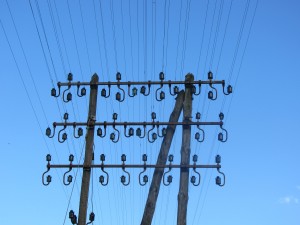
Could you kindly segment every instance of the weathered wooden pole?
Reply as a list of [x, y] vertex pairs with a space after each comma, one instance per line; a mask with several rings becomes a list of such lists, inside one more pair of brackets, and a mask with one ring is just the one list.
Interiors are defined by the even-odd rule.
[[98, 91], [98, 85], [96, 85], [99, 79], [97, 73], [92, 76], [90, 87], [90, 95], [89, 106], [88, 121], [86, 139], [85, 154], [83, 172], [81, 190], [79, 210], [78, 225], [86, 225], [88, 198], [90, 180], [91, 172], [91, 167], [93, 155], [94, 133], [94, 125], [96, 118], [97, 95]]
[[[187, 212], [188, 196], [189, 173], [189, 168], [180, 168], [180, 181], [178, 197], [178, 204], [177, 221], [177, 225], [186, 225]], [[190, 161], [190, 155], [191, 149], [190, 151], [191, 133], [191, 126], [186, 124], [183, 128], [182, 138], [181, 157], [181, 165], [188, 165]], [[187, 122], [191, 121], [192, 115], [192, 97], [193, 85], [186, 83], [185, 86], [185, 97], [183, 105], [183, 121], [187, 121]], [[194, 81], [194, 75], [189, 73], [185, 78], [185, 82]]]
[[[164, 170], [163, 168], [155, 168], [151, 184], [149, 191], [147, 200], [144, 211], [143, 217], [140, 225], [151, 225], [156, 205], [158, 194], [159, 194], [160, 186]], [[175, 130], [177, 125], [168, 125], [166, 134], [163, 140], [157, 160], [156, 165], [164, 165], [166, 164], [169, 151]], [[177, 96], [175, 106], [171, 115], [170, 114], [169, 122], [177, 122], [181, 113], [183, 105], [184, 97], [185, 93], [182, 90]]]

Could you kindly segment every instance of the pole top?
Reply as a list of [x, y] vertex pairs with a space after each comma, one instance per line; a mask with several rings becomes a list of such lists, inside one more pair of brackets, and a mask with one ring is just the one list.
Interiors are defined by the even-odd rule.
[[94, 74], [91, 79], [91, 83], [95, 83], [99, 81], [99, 77], [96, 72], [95, 74], [94, 72]]
[[189, 73], [185, 76], [185, 80], [188, 81], [194, 81], [194, 75], [192, 73]]

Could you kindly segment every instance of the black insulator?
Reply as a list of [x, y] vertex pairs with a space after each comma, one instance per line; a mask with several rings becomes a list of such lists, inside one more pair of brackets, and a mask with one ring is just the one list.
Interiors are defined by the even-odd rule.
[[65, 133], [63, 133], [62, 138], [64, 142], [67, 138], [67, 134]]
[[71, 101], [72, 99], [72, 94], [69, 92], [67, 95], [67, 101]]
[[92, 212], [91, 211], [89, 218], [90, 221], [93, 222], [95, 218], [95, 214]]
[[99, 181], [102, 185], [104, 182], [104, 176], [102, 174], [99, 178]]
[[132, 90], [132, 95], [135, 96], [137, 95], [137, 88], [135, 86]]
[[152, 133], [152, 139], [155, 140], [157, 139], [157, 133]]
[[155, 120], [156, 118], [156, 113], [154, 112], [152, 112], [151, 115], [152, 120]]
[[133, 136], [134, 134], [134, 130], [135, 129], [131, 128], [129, 130], [129, 136]]
[[68, 113], [64, 113], [64, 118], [63, 116], [64, 120], [68, 120], [68, 119], [69, 114]]
[[218, 139], [219, 141], [223, 141], [223, 133], [219, 133], [218, 135]]
[[46, 136], [48, 136], [48, 138], [51, 134], [51, 128], [49, 126], [46, 130]]
[[69, 175], [67, 179], [68, 183], [71, 183], [73, 178], [72, 175]]
[[81, 90], [81, 96], [85, 96], [86, 94], [86, 88], [84, 86]]
[[126, 156], [127, 155], [123, 154], [121, 156], [121, 161], [124, 162], [126, 161]]
[[121, 80], [121, 73], [119, 72], [117, 72], [116, 76], [116, 80], [119, 81]]
[[110, 139], [113, 140], [115, 140], [115, 134], [113, 133], [110, 134]]
[[221, 185], [221, 179], [218, 175], [215, 180], [217, 185]]
[[224, 114], [221, 112], [219, 115], [219, 119], [222, 121], [224, 118]]
[[167, 178], [167, 182], [170, 183], [172, 182], [172, 178], [173, 178], [170, 174]]
[[101, 128], [98, 128], [97, 131], [97, 136], [102, 136], [103, 133]]
[[71, 154], [69, 156], [69, 161], [72, 162], [73, 162], [74, 158], [74, 156], [75, 155]]
[[213, 93], [214, 92], [210, 91], [208, 93], [208, 99], [213, 99]]
[[101, 95], [102, 97], [106, 97], [106, 89], [103, 88], [101, 91]]
[[117, 113], [113, 113], [113, 120], [117, 120], [118, 114]]
[[198, 140], [200, 139], [200, 133], [198, 132], [196, 133], [195, 134], [195, 139]]
[[217, 164], [221, 163], [221, 156], [220, 155], [216, 155], [215, 160], [215, 161]]
[[52, 155], [48, 154], [46, 156], [46, 161], [49, 162], [51, 161], [51, 156]]
[[171, 153], [171, 155], [169, 155], [169, 160], [168, 158], [169, 162], [173, 162], [174, 157]]
[[53, 88], [51, 90], [51, 96], [54, 96], [55, 98], [56, 94], [56, 90], [57, 89]]
[[162, 135], [165, 136], [167, 132], [167, 130], [168, 129], [164, 128], [162, 130]]
[[178, 86], [175, 86], [174, 89], [174, 93], [177, 94], [179, 93], [179, 89]]
[[165, 99], [165, 95], [164, 91], [161, 91], [160, 94], [160, 100], [161, 100]]
[[47, 178], [47, 183], [50, 183], [52, 179], [51, 175], [48, 175]]
[[162, 82], [164, 79], [164, 73], [162, 72], [160, 72], [159, 77], [159, 78]]
[[102, 162], [105, 161], [105, 156], [106, 155], [102, 154], [100, 155], [100, 159]]
[[140, 90], [140, 93], [145, 94], [146, 92], [146, 87], [144, 86], [142, 86]]
[[74, 215], [75, 215], [73, 210], [70, 210], [69, 215], [69, 217], [70, 219], [74, 217]]
[[139, 128], [137, 128], [136, 132], [136, 136], [140, 137], [141, 135], [141, 129]]
[[190, 181], [191, 181], [192, 184], [195, 184], [196, 180], [196, 177], [194, 176], [192, 176]]
[[198, 159], [198, 156], [197, 155], [193, 155], [193, 162], [195, 162], [196, 163]]
[[121, 177], [121, 183], [125, 184], [124, 183], [126, 182], [126, 178], [123, 174]]
[[83, 130], [80, 126], [80, 128], [78, 128], [78, 136], [82, 136], [83, 134]]
[[118, 92], [116, 94], [116, 99], [117, 101], [121, 101], [121, 94], [122, 93]]
[[73, 77], [72, 73], [69, 73], [67, 78], [69, 82], [70, 80], [70, 83], [73, 79]]
[[227, 93], [230, 94], [231, 94], [233, 90], [232, 91], [232, 87], [233, 86], [229, 85], [227, 87]]
[[71, 219], [71, 223], [73, 224], [77, 224], [77, 216], [75, 214]]
[[213, 74], [210, 70], [208, 73], [208, 78], [209, 80], [213, 79]]
[[196, 92], [196, 87], [194, 86], [192, 86], [192, 93], [195, 94]]
[[145, 163], [147, 160], [147, 154], [143, 154], [142, 159]]
[[143, 182], [146, 183], [148, 182], [148, 177], [149, 176], [145, 175], [143, 177]]
[[197, 112], [196, 115], [196, 119], [199, 120], [200, 120], [201, 116], [200, 112]]

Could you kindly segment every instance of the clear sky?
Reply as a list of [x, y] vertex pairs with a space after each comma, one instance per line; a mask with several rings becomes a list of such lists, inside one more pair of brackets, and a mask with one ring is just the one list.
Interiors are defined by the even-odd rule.
[[[68, 103], [50, 96], [50, 91], [58, 81], [66, 81], [68, 72], [72, 72], [75, 81], [89, 81], [93, 73], [97, 73], [102, 81], [114, 81], [117, 70], [122, 74], [122, 81], [159, 80], [159, 73], [163, 71], [167, 80], [182, 80], [188, 72], [193, 73], [196, 80], [206, 80], [208, 71], [212, 71], [215, 79], [224, 80], [233, 86], [233, 94], [225, 97], [218, 85], [218, 98], [215, 102], [207, 99], [208, 87], [204, 87], [200, 96], [194, 96], [193, 107], [193, 117], [197, 111], [202, 114], [202, 121], [217, 121], [220, 110], [225, 113], [224, 126], [228, 131], [228, 141], [222, 144], [216, 140], [220, 127], [203, 127], [206, 135], [204, 144], [192, 139], [191, 152], [198, 155], [200, 164], [213, 164], [215, 155], [222, 155], [222, 170], [226, 175], [226, 186], [220, 187], [215, 185], [215, 177], [219, 174], [214, 170], [199, 170], [202, 177], [200, 186], [194, 187], [190, 183], [187, 224], [266, 225], [299, 225], [300, 218], [299, 133], [300, 121], [298, 112], [300, 108], [299, 94], [300, 48], [300, 3], [296, 0], [280, 1], [232, 0], [150, 0], [101, 0], [62, 0], [26, 1], [0, 0], [0, 80], [1, 84], [0, 175], [0, 209], [1, 223], [6, 225], [25, 224], [38, 225], [71, 224], [65, 214], [72, 208], [78, 216], [78, 209], [82, 172], [73, 168], [72, 173], [76, 178], [69, 187], [62, 184], [62, 176], [65, 170], [51, 169], [52, 183], [46, 187], [42, 185], [41, 175], [46, 169], [45, 155], [52, 154], [52, 163], [68, 163], [68, 154], [74, 154], [76, 162], [83, 162], [81, 155], [84, 148], [84, 138], [73, 139], [72, 129], [67, 130], [68, 138], [64, 144], [57, 143], [57, 134], [52, 140], [45, 136], [45, 129], [53, 123], [61, 121], [64, 112], [69, 112], [69, 121], [87, 121], [88, 97], [76, 97], [76, 89], [72, 87], [73, 101]], [[93, 210], [96, 216], [94, 224], [140, 224], [150, 184], [141, 187], [138, 182], [139, 170], [129, 169], [132, 183], [125, 187], [120, 183], [121, 169], [109, 169], [109, 185], [103, 188], [98, 181], [102, 170], [94, 170], [91, 184], [88, 213]], [[156, 112], [158, 121], [167, 121], [174, 105], [174, 97], [168, 94], [168, 87], [163, 87], [167, 98], [160, 103], [155, 100], [155, 89], [147, 98], [139, 94], [133, 98], [127, 97], [121, 104], [115, 100], [116, 89], [112, 89], [112, 97], [107, 99], [98, 96], [97, 121], [112, 121], [112, 112], [119, 113], [118, 121], [150, 121], [152, 111]], [[99, 155], [105, 153], [107, 163], [121, 163], [121, 154], [127, 154], [127, 163], [141, 163], [142, 153], [148, 154], [148, 163], [155, 163], [162, 139], [152, 143], [134, 136], [130, 138], [121, 135], [118, 143], [112, 143], [108, 138], [95, 137], [95, 163], [100, 163]], [[173, 181], [169, 187], [161, 186], [153, 224], [176, 224], [179, 169], [172, 169]], [[174, 163], [180, 163], [181, 127], [177, 127], [170, 151], [174, 156]], [[153, 169], [146, 172], [151, 180]], [[193, 127], [192, 137], [196, 131]]]

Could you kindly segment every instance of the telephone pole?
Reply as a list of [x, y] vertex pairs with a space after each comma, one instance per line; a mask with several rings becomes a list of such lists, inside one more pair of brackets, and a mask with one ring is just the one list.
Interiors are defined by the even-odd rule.
[[[180, 168], [180, 183], [178, 197], [178, 206], [177, 221], [177, 225], [186, 225], [187, 208], [188, 198], [189, 171], [189, 168]], [[188, 165], [190, 161], [190, 156], [191, 148], [190, 150], [191, 134], [191, 126], [186, 124], [183, 128], [182, 138], [181, 157], [181, 165]], [[185, 97], [183, 105], [183, 122], [190, 122], [192, 117], [192, 95], [193, 95], [192, 91], [193, 85], [186, 82], [185, 87]], [[187, 74], [184, 81], [190, 82], [194, 81], [194, 76], [191, 74]]]
[[85, 154], [83, 172], [81, 190], [80, 199], [79, 212], [78, 225], [86, 225], [87, 208], [88, 202], [88, 197], [90, 180], [91, 172], [91, 166], [93, 158], [94, 133], [95, 128], [96, 114], [98, 87], [96, 84], [97, 83], [99, 78], [97, 74], [94, 74], [91, 79], [89, 104], [88, 121], [86, 139]]

